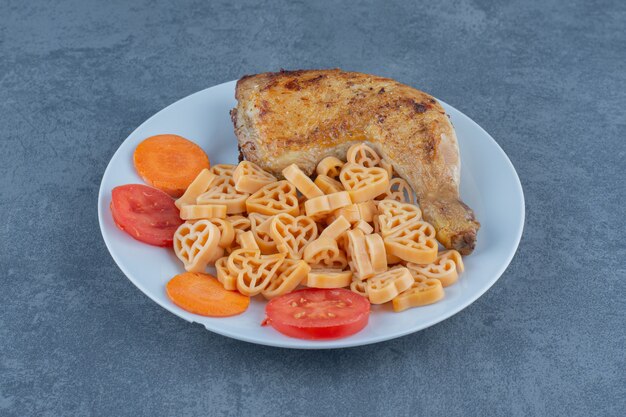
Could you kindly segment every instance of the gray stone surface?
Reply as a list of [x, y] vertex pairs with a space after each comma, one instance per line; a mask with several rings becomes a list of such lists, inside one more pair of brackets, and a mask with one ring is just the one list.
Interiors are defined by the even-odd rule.
[[[277, 2], [69, 1], [60, 2], [0, 0], [0, 250], [0, 416], [12, 416], [373, 415], [625, 416], [626, 409], [625, 318], [625, 246], [626, 4], [622, 1], [523, 1], [497, 5], [490, 1], [376, 2]], [[98, 185], [108, 160], [125, 137], [145, 119], [168, 104], [200, 89], [250, 73], [281, 68], [338, 67], [389, 76], [430, 92], [468, 114], [494, 136], [516, 166], [526, 194], [527, 223], [518, 254], [498, 283], [472, 306], [448, 320], [422, 332], [378, 345], [335, 351], [294, 351], [256, 346], [218, 336], [178, 318], [153, 303], [128, 281], [110, 258], [99, 233], [96, 209]]]

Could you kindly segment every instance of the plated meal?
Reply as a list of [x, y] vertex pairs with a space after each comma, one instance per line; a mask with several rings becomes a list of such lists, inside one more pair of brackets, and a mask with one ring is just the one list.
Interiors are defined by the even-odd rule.
[[389, 79], [337, 70], [268, 73], [243, 77], [236, 85], [237, 106], [231, 113], [240, 152], [239, 164], [210, 164], [210, 155], [189, 139], [165, 132], [145, 138], [133, 151], [133, 167], [146, 184], [121, 184], [111, 190], [110, 211], [116, 225], [134, 238], [146, 244], [171, 248], [180, 261], [181, 273], [172, 277], [163, 289], [173, 303], [194, 314], [218, 318], [246, 313], [252, 296], [268, 300], [263, 317], [258, 321], [288, 336], [306, 339], [333, 339], [352, 335], [368, 325], [371, 305], [387, 304], [396, 312], [438, 303], [464, 270], [462, 255], [469, 255], [475, 247], [479, 225], [472, 210], [459, 199], [460, 159], [455, 132], [443, 108], [429, 95]]

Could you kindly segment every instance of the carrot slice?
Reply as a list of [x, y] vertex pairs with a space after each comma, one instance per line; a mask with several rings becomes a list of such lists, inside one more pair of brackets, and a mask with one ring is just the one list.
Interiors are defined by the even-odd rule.
[[182, 137], [171, 134], [151, 136], [137, 146], [134, 153], [134, 164], [137, 171], [144, 181], [176, 198], [181, 196], [196, 177], [202, 170], [210, 167], [209, 159], [203, 150], [196, 144]]
[[189, 312], [205, 316], [216, 317], [224, 317], [236, 315], [243, 312], [248, 308], [250, 301], [249, 297], [243, 295], [237, 292], [224, 289], [223, 285], [214, 277], [208, 274], [187, 272], [175, 276], [166, 284], [166, 291], [169, 298], [178, 306]]

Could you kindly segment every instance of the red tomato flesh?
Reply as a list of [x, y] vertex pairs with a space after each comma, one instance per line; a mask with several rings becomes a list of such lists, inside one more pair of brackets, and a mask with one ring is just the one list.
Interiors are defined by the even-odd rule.
[[362, 330], [368, 323], [370, 308], [370, 303], [366, 298], [346, 289], [303, 289], [272, 299], [266, 306], [267, 323], [283, 334], [292, 337], [304, 339], [336, 339], [349, 336]]
[[112, 191], [111, 210], [114, 221], [119, 228], [141, 242], [156, 246], [172, 246], [174, 233], [183, 222], [180, 218], [179, 211], [171, 197], [162, 191], [143, 185], [133, 184], [115, 187]]

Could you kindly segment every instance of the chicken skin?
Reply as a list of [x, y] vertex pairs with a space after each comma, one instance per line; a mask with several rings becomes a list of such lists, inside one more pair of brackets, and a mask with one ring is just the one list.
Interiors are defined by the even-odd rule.
[[313, 173], [318, 162], [329, 155], [344, 159], [349, 146], [359, 142], [366, 142], [394, 167], [395, 172], [411, 185], [416, 194], [425, 219], [436, 227], [438, 240], [448, 249], [455, 249], [465, 256], [473, 251], [480, 225], [471, 209], [461, 201], [459, 194], [460, 170], [459, 150], [454, 129], [441, 105], [431, 95], [387, 78], [335, 69], [286, 71], [245, 76], [238, 81], [236, 89], [237, 106], [231, 114], [242, 157], [255, 163], [269, 172], [280, 177], [282, 169], [295, 162], [308, 175]]

